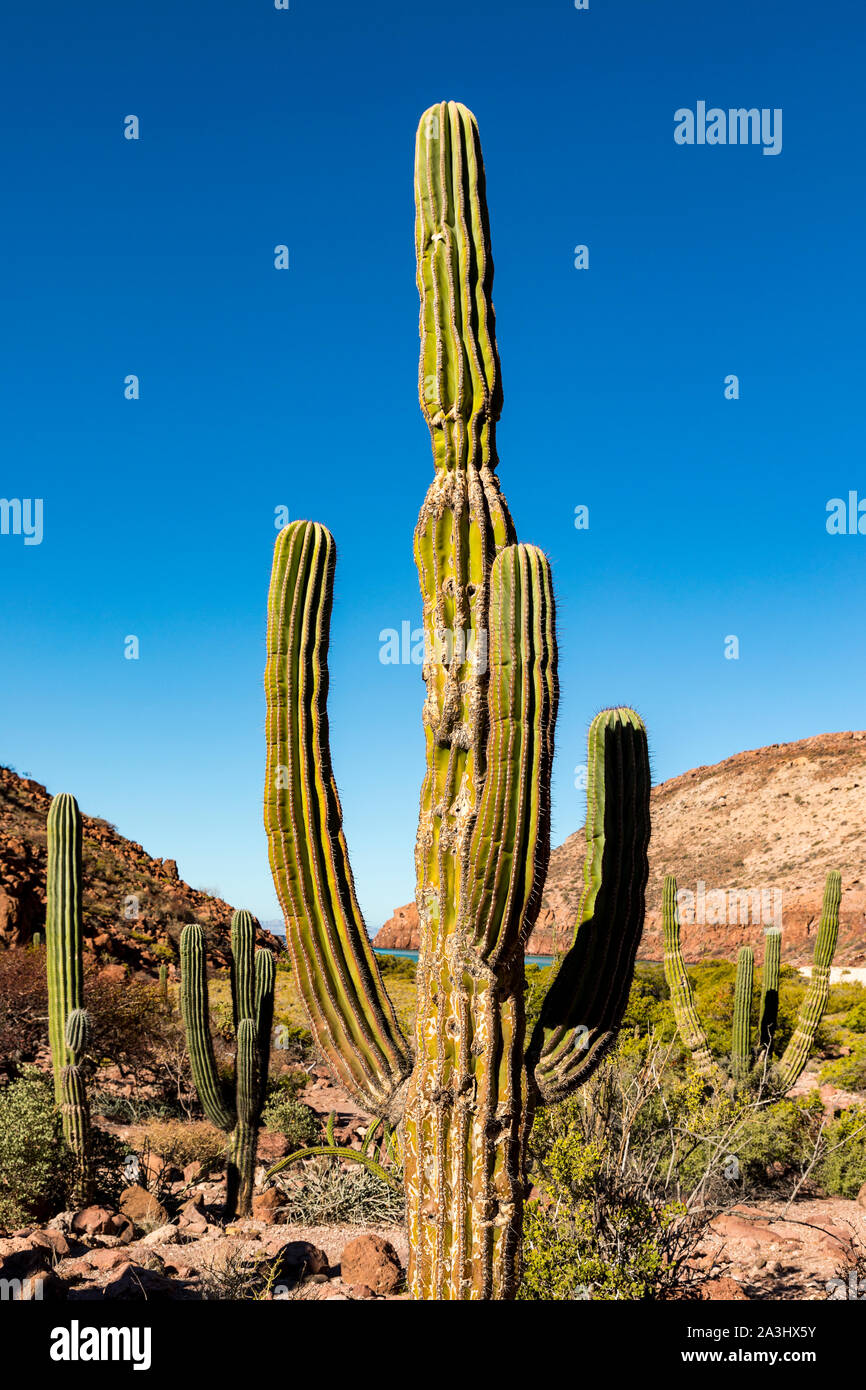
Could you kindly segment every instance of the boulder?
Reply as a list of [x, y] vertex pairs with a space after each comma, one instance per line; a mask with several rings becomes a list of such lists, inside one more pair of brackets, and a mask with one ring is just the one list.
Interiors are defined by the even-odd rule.
[[295, 1284], [310, 1276], [322, 1274], [327, 1275], [330, 1267], [327, 1254], [318, 1247], [307, 1241], [291, 1241], [279, 1248], [274, 1257], [276, 1261], [276, 1282]]
[[283, 1197], [276, 1188], [271, 1187], [253, 1197], [252, 1208], [253, 1216], [258, 1220], [273, 1224], [280, 1224], [283, 1219], [279, 1209], [283, 1204]]
[[349, 1285], [365, 1286], [377, 1294], [384, 1295], [396, 1292], [402, 1281], [402, 1268], [396, 1250], [388, 1241], [374, 1234], [364, 1234], [349, 1241], [342, 1252], [340, 1264], [342, 1281]]
[[94, 1237], [98, 1235], [110, 1235], [117, 1234], [115, 1227], [115, 1213], [106, 1207], [94, 1205], [75, 1212], [71, 1217], [70, 1228], [73, 1233], [86, 1237]]
[[151, 1192], [137, 1184], [124, 1189], [119, 1200], [120, 1211], [137, 1229], [148, 1232], [168, 1224], [168, 1214], [165, 1208]]

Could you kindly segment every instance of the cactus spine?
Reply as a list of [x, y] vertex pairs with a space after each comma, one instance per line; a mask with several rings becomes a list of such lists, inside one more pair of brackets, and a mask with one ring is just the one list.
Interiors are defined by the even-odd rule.
[[82, 820], [75, 798], [65, 793], [53, 797], [47, 819], [47, 896], [46, 931], [49, 1034], [53, 1066], [56, 1103], [62, 1110], [64, 1138], [75, 1155], [77, 1197], [85, 1201], [88, 1184], [89, 1120], [84, 1080], [81, 1067], [88, 1039], [87, 1016], [83, 1009]]
[[735, 1078], [743, 1079], [748, 1075], [751, 1065], [751, 1008], [754, 977], [754, 954], [752, 948], [744, 945], [738, 955], [734, 994], [731, 1055], [732, 1061], [732, 1071]]
[[780, 1061], [778, 1069], [779, 1081], [785, 1092], [792, 1087], [802, 1072], [814, 1044], [815, 1036], [829, 996], [831, 968], [838, 938], [841, 891], [841, 875], [834, 870], [827, 875], [811, 973], [811, 982], [800, 1009], [795, 1029]]
[[235, 1101], [228, 1098], [217, 1069], [209, 1023], [204, 931], [197, 923], [185, 926], [181, 935], [181, 1007], [194, 1084], [207, 1118], [230, 1136], [227, 1172], [225, 1216], [247, 1215], [251, 1209], [258, 1126], [267, 1084], [276, 967], [270, 951], [255, 949], [255, 923], [249, 911], [238, 911], [233, 914], [231, 928], [232, 958], [231, 990], [236, 1039]]
[[414, 1297], [428, 1299], [508, 1299], [519, 1281], [525, 1142], [534, 1107], [574, 1090], [611, 1045], [621, 1020], [642, 924], [649, 830], [649, 773], [645, 729], [629, 709], [606, 710], [591, 726], [585, 892], [572, 947], [561, 963], [528, 1048], [525, 1037], [523, 949], [537, 915], [549, 852], [550, 779], [557, 697], [554, 609], [549, 565], [540, 550], [518, 543], [496, 476], [495, 427], [502, 399], [491, 296], [492, 266], [480, 144], [474, 116], [452, 101], [432, 107], [421, 119], [416, 148], [416, 243], [421, 311], [420, 399], [433, 441], [434, 478], [420, 511], [414, 544], [423, 600], [426, 764], [416, 845], [417, 901], [421, 926], [415, 1056], [402, 1036], [379, 973], [356, 900], [329, 751], [327, 716], [327, 647], [335, 558], [332, 536], [317, 523], [292, 522], [276, 541], [268, 614], [266, 824], [273, 875], [286, 920], [287, 940], [315, 1039], [339, 1078], [377, 1114], [400, 1126], [410, 1242], [409, 1284]]
[[677, 886], [675, 877], [669, 874], [664, 877], [663, 901], [664, 969], [675, 1019], [682, 1041], [692, 1054], [694, 1063], [699, 1073], [716, 1084], [722, 1080], [722, 1073], [711, 1052], [706, 1034], [697, 1011], [691, 986], [681, 951], [680, 928], [677, 906]]
[[762, 990], [759, 1031], [759, 1045], [769, 1059], [771, 1055], [778, 1017], [780, 969], [781, 959], [781, 931], [777, 928], [766, 928], [765, 933], [765, 949], [762, 973]]

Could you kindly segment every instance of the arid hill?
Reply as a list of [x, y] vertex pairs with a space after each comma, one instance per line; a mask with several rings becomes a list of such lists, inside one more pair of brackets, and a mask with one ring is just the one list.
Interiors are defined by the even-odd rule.
[[[843, 890], [837, 965], [866, 964], [866, 732], [848, 731], [739, 753], [714, 766], [697, 768], [653, 787], [648, 915], [639, 956], [646, 960], [662, 959], [660, 906], [663, 874], [676, 873], [679, 891], [693, 894], [693, 903], [683, 898], [682, 948], [687, 959], [733, 958], [742, 944], [756, 945], [760, 961], [762, 925], [772, 923], [781, 903], [783, 960], [795, 965], [810, 964], [826, 872], [834, 868], [841, 870]], [[527, 946], [531, 954], [548, 955], [562, 950], [570, 940], [581, 893], [585, 838], [581, 829], [553, 851], [539, 920]], [[417, 950], [418, 922], [414, 904], [399, 908], [374, 939], [377, 947]]]
[[[151, 858], [140, 845], [124, 838], [103, 819], [83, 816], [83, 895], [85, 950], [106, 964], [120, 964], [148, 974], [155, 974], [161, 959], [176, 959], [179, 934], [184, 923], [198, 921], [205, 929], [212, 963], [226, 964], [232, 906], [223, 901], [190, 887], [180, 879], [175, 861]], [[22, 946], [45, 927], [46, 823], [51, 798], [43, 785], [0, 767], [0, 947]], [[275, 937], [260, 929], [259, 942], [279, 948]]]

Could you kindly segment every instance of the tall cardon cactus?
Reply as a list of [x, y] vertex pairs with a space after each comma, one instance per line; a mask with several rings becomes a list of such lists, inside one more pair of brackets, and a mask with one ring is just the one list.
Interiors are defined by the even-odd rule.
[[566, 1095], [588, 1076], [615, 1038], [626, 1000], [643, 920], [649, 832], [649, 771], [645, 730], [637, 714], [617, 707], [597, 716], [590, 731], [585, 887], [572, 946], [559, 965], [531, 1039], [526, 1039], [524, 945], [537, 916], [549, 854], [551, 765], [557, 697], [554, 608], [549, 565], [541, 550], [519, 543], [496, 477], [495, 427], [502, 401], [491, 292], [493, 274], [480, 143], [473, 115], [451, 101], [433, 107], [421, 118], [416, 147], [416, 247], [421, 309], [420, 398], [432, 439], [435, 472], [415, 529], [415, 553], [423, 600], [426, 765], [416, 846], [417, 900], [421, 933], [414, 1053], [402, 1035], [378, 969], [356, 898], [329, 749], [327, 646], [335, 561], [333, 537], [317, 523], [296, 522], [283, 529], [276, 544], [268, 612], [266, 825], [273, 874], [286, 922], [288, 944], [313, 1035], [337, 1077], [372, 1111], [399, 1125], [410, 1238], [409, 1289], [419, 1299], [509, 1299], [519, 1281], [526, 1138], [535, 1107]]
[[62, 1111], [64, 1138], [76, 1157], [76, 1199], [85, 1201], [89, 1182], [89, 1116], [82, 1064], [88, 1037], [88, 1019], [83, 1007], [82, 818], [75, 797], [61, 793], [52, 799], [47, 820], [46, 949], [49, 1025], [56, 1102]]
[[790, 1089], [801, 1075], [813, 1047], [818, 1027], [829, 997], [831, 967], [838, 939], [841, 892], [841, 874], [834, 871], [828, 874], [825, 883], [821, 914], [814, 952], [810, 983], [799, 1012], [794, 1032], [779, 1062], [778, 1071], [781, 1086], [786, 1090]]
[[267, 1085], [276, 968], [271, 951], [255, 948], [255, 923], [249, 911], [234, 912], [231, 925], [232, 966], [231, 987], [236, 1046], [235, 1096], [230, 1098], [218, 1072], [209, 1024], [205, 942], [202, 929], [197, 923], [185, 926], [180, 938], [181, 981], [181, 1007], [194, 1085], [207, 1118], [230, 1136], [227, 1172], [225, 1216], [246, 1215], [251, 1211], [258, 1128]]

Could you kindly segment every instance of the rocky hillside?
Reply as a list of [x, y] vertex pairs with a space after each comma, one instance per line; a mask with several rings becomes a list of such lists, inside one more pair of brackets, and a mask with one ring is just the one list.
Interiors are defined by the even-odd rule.
[[[175, 861], [151, 858], [140, 845], [124, 838], [105, 820], [84, 816], [83, 821], [83, 893], [85, 950], [104, 963], [118, 963], [148, 974], [156, 973], [160, 960], [176, 960], [179, 935], [184, 923], [197, 921], [205, 928], [213, 964], [226, 964], [232, 906], [181, 881]], [[25, 945], [45, 924], [46, 822], [51, 798], [43, 785], [0, 767], [0, 947]], [[259, 942], [278, 948], [276, 938], [260, 929]]]
[[[697, 768], [653, 787], [648, 914], [640, 955], [645, 960], [661, 960], [661, 890], [664, 873], [675, 872], [679, 889], [694, 894], [693, 921], [683, 920], [682, 941], [686, 959], [733, 958], [742, 944], [760, 944], [763, 923], [772, 921], [781, 903], [783, 960], [796, 965], [811, 963], [825, 873], [833, 867], [842, 871], [843, 892], [837, 965], [866, 965], [866, 732], [843, 732], [742, 752], [714, 766]], [[548, 955], [562, 950], [570, 939], [581, 892], [585, 839], [579, 830], [553, 851], [542, 908], [528, 947], [531, 954]], [[375, 938], [377, 947], [417, 949], [418, 918], [413, 904], [398, 909]]]

